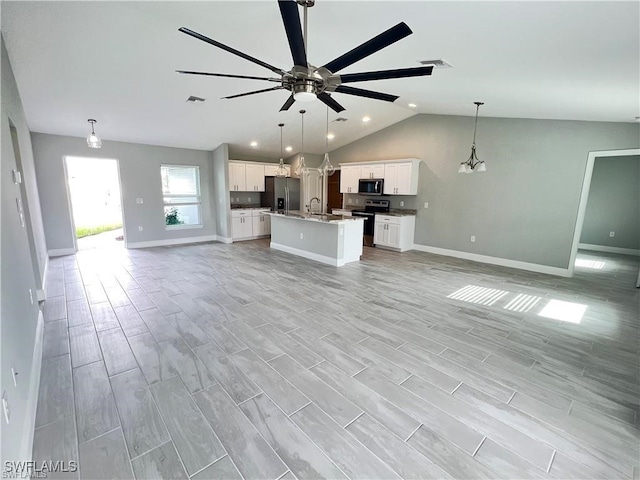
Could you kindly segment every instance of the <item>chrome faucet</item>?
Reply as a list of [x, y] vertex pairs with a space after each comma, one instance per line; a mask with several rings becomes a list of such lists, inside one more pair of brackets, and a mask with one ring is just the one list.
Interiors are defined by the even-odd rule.
[[313, 201], [316, 200], [318, 203], [319, 207], [321, 206], [321, 202], [319, 198], [317, 197], [313, 197], [312, 199], [311, 197], [308, 207], [308, 212], [311, 213], [311, 209]]

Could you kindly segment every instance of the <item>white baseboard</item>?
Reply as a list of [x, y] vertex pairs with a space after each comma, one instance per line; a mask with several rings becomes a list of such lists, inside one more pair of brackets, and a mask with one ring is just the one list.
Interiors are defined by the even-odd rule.
[[233, 239], [231, 237], [227, 237], [217, 236], [217, 241], [218, 241], [222, 243], [230, 244], [233, 243]]
[[206, 235], [204, 236], [190, 237], [158, 240], [139, 242], [129, 242], [124, 246], [129, 249], [145, 248], [163, 246], [179, 245], [181, 244], [198, 243], [215, 241], [218, 239], [216, 235]]
[[416, 244], [412, 245], [415, 250], [441, 255], [449, 256], [479, 262], [535, 272], [564, 277], [571, 277], [569, 269], [549, 266], [489, 256], [460, 251], [446, 249]]
[[27, 460], [32, 459], [32, 454], [36, 415], [38, 401], [43, 347], [43, 339], [44, 319], [42, 310], [39, 310], [35, 338], [35, 343], [33, 352], [30, 376], [30, 381], [26, 408], [22, 441], [20, 459]]
[[338, 260], [333, 258], [318, 254], [275, 243], [271, 242], [270, 244], [270, 248], [288, 253], [302, 257], [322, 263], [338, 267], [346, 265], [345, 264], [344, 260]]
[[54, 249], [48, 250], [48, 253], [49, 257], [54, 257], [70, 255], [74, 255], [76, 252], [74, 248], [65, 248], [61, 249]]
[[581, 249], [602, 252], [619, 254], [635, 256], [640, 256], [640, 249], [634, 249], [615, 247], [579, 243], [577, 248]]

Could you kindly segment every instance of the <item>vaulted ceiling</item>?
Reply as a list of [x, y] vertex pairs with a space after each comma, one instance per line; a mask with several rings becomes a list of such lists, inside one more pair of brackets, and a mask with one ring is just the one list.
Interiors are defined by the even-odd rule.
[[[290, 93], [280, 90], [226, 101], [219, 97], [274, 86], [263, 81], [178, 75], [175, 69], [196, 70], [272, 77], [272, 72], [177, 31], [182, 25], [288, 71], [293, 65], [277, 2], [267, 1], [153, 2], [58, 2], [6, 1], [1, 4], [2, 30], [31, 131], [85, 137], [89, 131], [88, 118], [97, 118], [96, 129], [103, 139], [210, 150], [226, 141], [234, 151], [257, 155], [279, 156], [280, 145], [278, 123], [283, 122], [285, 144], [300, 150], [300, 108], [305, 108], [305, 152], [324, 152], [326, 107], [319, 101], [307, 104], [296, 103], [287, 113], [278, 111]], [[332, 122], [339, 115], [329, 111], [332, 150], [418, 113], [474, 116], [474, 101], [484, 101], [480, 116], [622, 122], [632, 122], [640, 113], [640, 2], [527, 2], [341, 1], [319, 0], [309, 11], [308, 57], [311, 64], [321, 65], [404, 20], [415, 33], [340, 72], [344, 73], [420, 66], [420, 60], [445, 59], [453, 68], [435, 69], [432, 76], [368, 82], [354, 86], [401, 96], [395, 103], [334, 94], [347, 110], [340, 114], [347, 122]], [[190, 95], [206, 98], [204, 105], [185, 102]], [[365, 114], [372, 119], [367, 124], [360, 121]]]

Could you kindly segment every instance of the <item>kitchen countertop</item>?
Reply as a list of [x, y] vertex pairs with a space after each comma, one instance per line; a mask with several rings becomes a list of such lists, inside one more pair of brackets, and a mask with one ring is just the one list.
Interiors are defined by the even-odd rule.
[[414, 216], [417, 214], [417, 210], [409, 209], [390, 209], [389, 212], [383, 213], [382, 211], [380, 214], [392, 216]]
[[309, 221], [328, 223], [334, 223], [358, 221], [363, 221], [362, 217], [357, 217], [328, 214], [315, 214], [299, 211], [268, 211], [267, 214], [274, 216], [279, 216]]
[[270, 209], [270, 207], [264, 207], [253, 205], [252, 205], [231, 204], [230, 208], [233, 210], [240, 209], [252, 210], [257, 209]]

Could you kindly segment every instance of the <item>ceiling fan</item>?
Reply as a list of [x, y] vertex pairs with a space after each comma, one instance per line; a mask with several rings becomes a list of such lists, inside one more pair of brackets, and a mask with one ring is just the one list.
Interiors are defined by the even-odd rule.
[[[317, 98], [335, 111], [340, 112], [345, 109], [330, 95], [334, 92], [392, 102], [396, 100], [398, 96], [348, 86], [343, 84], [355, 82], [431, 75], [433, 66], [429, 66], [346, 74], [342, 75], [335, 73], [411, 34], [411, 30], [404, 22], [400, 23], [333, 60], [319, 67], [309, 64], [307, 57], [307, 9], [315, 4], [315, 0], [277, 0], [290, 47], [294, 65], [290, 72], [271, 65], [185, 27], [180, 28], [179, 31], [266, 68], [277, 74], [280, 78], [275, 78], [179, 70], [177, 73], [221, 77], [262, 80], [281, 84], [274, 87], [223, 97], [229, 99], [276, 90], [287, 90], [292, 93], [279, 111], [288, 110], [295, 101], [312, 101]], [[304, 34], [301, 25], [298, 4], [304, 7]]]

